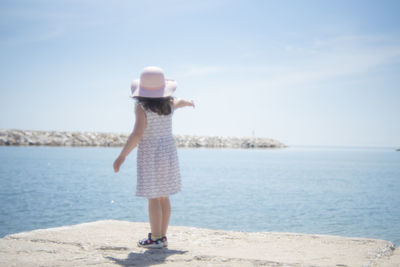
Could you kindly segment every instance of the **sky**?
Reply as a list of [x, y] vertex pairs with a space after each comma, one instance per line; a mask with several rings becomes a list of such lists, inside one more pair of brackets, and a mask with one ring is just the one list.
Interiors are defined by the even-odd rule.
[[400, 5], [400, 1], [370, 1], [366, 0], [324, 1], [182, 0], [121, 1], [83, 0], [34, 1], [2, 0], [0, 4], [0, 129], [119, 132], [130, 133], [134, 125], [134, 101], [129, 98], [131, 82], [139, 76], [145, 66], [160, 66], [167, 77], [179, 82], [175, 97], [195, 100], [196, 108], [179, 109], [174, 116], [174, 134], [217, 136], [260, 137], [274, 138], [288, 145], [343, 146], [400, 146]]

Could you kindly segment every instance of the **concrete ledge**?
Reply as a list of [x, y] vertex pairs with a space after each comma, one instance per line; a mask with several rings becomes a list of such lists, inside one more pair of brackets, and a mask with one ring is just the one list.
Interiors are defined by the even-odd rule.
[[175, 266], [323, 266], [400, 266], [400, 255], [391, 242], [382, 240], [359, 238], [346, 238], [337, 236], [266, 232], [252, 233], [215, 230], [178, 226], [170, 226], [168, 235], [169, 241], [169, 249], [148, 250], [137, 247], [136, 242], [146, 236], [149, 228], [148, 223], [107, 220], [62, 227], [38, 230], [8, 235], [0, 240], [0, 266], [86, 266], [90, 265], [105, 266], [148, 266], [152, 265]]

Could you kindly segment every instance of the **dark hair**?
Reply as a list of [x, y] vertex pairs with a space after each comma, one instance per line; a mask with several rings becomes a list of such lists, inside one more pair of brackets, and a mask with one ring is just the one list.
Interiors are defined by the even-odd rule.
[[135, 97], [136, 100], [137, 98], [138, 103], [142, 105], [144, 109], [149, 110], [156, 113], [160, 115], [169, 115], [172, 111], [172, 107], [171, 107], [173, 99], [172, 97], [153, 98], [139, 97]]

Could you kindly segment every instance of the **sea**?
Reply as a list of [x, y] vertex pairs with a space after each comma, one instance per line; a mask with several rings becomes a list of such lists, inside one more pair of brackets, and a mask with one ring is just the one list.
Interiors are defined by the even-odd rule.
[[[263, 231], [337, 235], [349, 237], [362, 237], [388, 240], [398, 246], [400, 242], [400, 153], [393, 148], [334, 147], [290, 147], [282, 149], [193, 149], [183, 148], [178, 150], [182, 180], [182, 192], [171, 196], [172, 214], [170, 224], [207, 228], [252, 232]], [[48, 228], [107, 219], [148, 222], [147, 200], [135, 196], [136, 178], [136, 150], [128, 156], [119, 173], [113, 173], [112, 164], [122, 148], [88, 147], [61, 147], [1, 146], [0, 151], [0, 237], [13, 233], [43, 228]]]

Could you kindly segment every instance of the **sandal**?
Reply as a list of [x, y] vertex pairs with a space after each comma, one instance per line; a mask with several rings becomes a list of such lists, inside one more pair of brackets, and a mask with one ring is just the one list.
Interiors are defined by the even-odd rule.
[[160, 248], [164, 247], [164, 243], [162, 240], [165, 238], [165, 242], [167, 237], [163, 237], [156, 240], [152, 240], [151, 235], [151, 233], [149, 233], [147, 239], [140, 240], [138, 243], [139, 248], [140, 247], [149, 248]]

